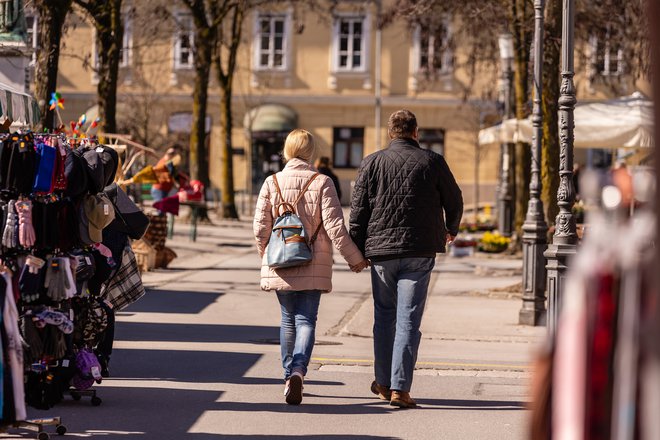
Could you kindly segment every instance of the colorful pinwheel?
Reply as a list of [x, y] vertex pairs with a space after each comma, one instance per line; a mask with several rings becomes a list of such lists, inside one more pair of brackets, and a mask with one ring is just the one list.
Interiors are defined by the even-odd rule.
[[58, 107], [64, 109], [63, 102], [64, 104], [64, 100], [59, 92], [54, 92], [51, 94], [51, 98], [49, 102], [50, 106], [50, 110], [54, 110]]

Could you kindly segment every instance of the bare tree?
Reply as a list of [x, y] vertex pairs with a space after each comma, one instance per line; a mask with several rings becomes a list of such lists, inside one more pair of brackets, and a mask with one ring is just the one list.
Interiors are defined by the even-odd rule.
[[[397, 3], [389, 13], [389, 18], [403, 17], [412, 21], [418, 17], [437, 17], [440, 13], [450, 14], [461, 20], [461, 26], [455, 38], [467, 52], [467, 60], [463, 67], [471, 79], [483, 74], [483, 67], [497, 64], [497, 34], [510, 29], [514, 36], [514, 48], [516, 55], [516, 117], [527, 117], [529, 97], [529, 55], [533, 21], [531, 0], [467, 0], [459, 2], [447, 0], [405, 0]], [[587, 51], [591, 39], [595, 37], [608, 44], [611, 49], [621, 50], [626, 56], [625, 73], [634, 80], [647, 76], [650, 66], [649, 47], [646, 35], [648, 27], [645, 11], [645, 0], [633, 0], [622, 2], [618, 0], [604, 0], [597, 2], [577, 2], [576, 31], [576, 48], [582, 53], [585, 67], [593, 62], [593, 55]], [[543, 142], [542, 173], [543, 185], [542, 198], [546, 212], [548, 224], [553, 224], [558, 211], [556, 198], [559, 181], [559, 148], [557, 122], [559, 90], [562, 5], [561, 0], [547, 0], [545, 14], [543, 100]], [[515, 168], [517, 193], [516, 222], [518, 225], [525, 214], [529, 161], [520, 145], [517, 149]], [[613, 89], [626, 79], [626, 75], [608, 77]], [[470, 82], [465, 88], [464, 96], [468, 97], [472, 90]]]
[[[514, 42], [514, 52], [515, 74], [514, 80], [515, 102], [515, 115], [517, 119], [526, 119], [530, 112], [529, 103], [530, 94], [529, 89], [530, 83], [529, 78], [530, 50], [533, 34], [533, 6], [529, 0], [510, 0], [510, 15], [509, 19], [510, 29]], [[531, 153], [529, 145], [518, 141], [515, 145], [514, 163], [512, 167], [514, 180], [513, 184], [515, 205], [514, 210], [514, 223], [515, 239], [514, 246], [517, 250], [522, 248], [522, 226], [525, 220], [529, 195], [529, 186], [531, 174]]]
[[98, 62], [96, 67], [99, 79], [97, 90], [101, 131], [114, 134], [117, 130], [116, 114], [117, 104], [117, 88], [120, 57], [123, 44], [123, 37], [122, 0], [73, 0], [89, 14], [96, 30], [96, 37]]
[[164, 113], [153, 111], [163, 106], [164, 96], [163, 90], [154, 86], [157, 80], [156, 75], [163, 75], [160, 71], [148, 76], [144, 71], [135, 68], [132, 75], [132, 83], [140, 92], [120, 95], [119, 101], [122, 105], [122, 113], [118, 120], [119, 133], [128, 132], [134, 140], [143, 145], [156, 147], [166, 142], [166, 137], [162, 135], [161, 128], [166, 121]]
[[233, 85], [239, 48], [245, 15], [249, 8], [249, 2], [245, 0], [239, 0], [228, 9], [227, 19], [220, 27], [218, 34], [219, 41], [213, 56], [218, 82], [220, 86], [221, 102], [220, 114], [221, 122], [221, 174], [222, 190], [221, 197], [223, 218], [238, 218], [234, 195], [233, 168], [232, 164], [233, 160], [232, 131], [233, 122], [231, 109]]
[[544, 20], [545, 26], [544, 42], [543, 87], [542, 105], [543, 117], [543, 133], [541, 167], [542, 189], [541, 198], [545, 210], [547, 225], [553, 225], [558, 212], [557, 193], [559, 186], [559, 144], [558, 121], [558, 102], [560, 91], [560, 62], [562, 19], [562, 0], [547, 0]]
[[37, 43], [38, 50], [36, 55], [35, 94], [40, 107], [42, 129], [52, 130], [56, 127], [54, 121], [55, 113], [49, 107], [50, 97], [56, 90], [61, 41], [66, 17], [71, 8], [72, 0], [35, 0], [34, 5], [39, 16], [38, 24]]
[[205, 145], [206, 131], [205, 125], [208, 102], [208, 90], [212, 57], [212, 52], [216, 39], [216, 24], [210, 13], [215, 10], [217, 2], [200, 0], [182, 0], [183, 4], [188, 8], [192, 16], [194, 27], [193, 59], [195, 73], [193, 87], [193, 101], [192, 122], [189, 151], [190, 178], [201, 180], [207, 187], [209, 183], [209, 165], [207, 160], [206, 143]]

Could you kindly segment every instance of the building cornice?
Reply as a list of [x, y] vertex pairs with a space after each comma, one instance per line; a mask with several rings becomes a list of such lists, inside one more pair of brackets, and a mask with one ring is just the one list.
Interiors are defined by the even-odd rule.
[[[268, 103], [279, 103], [283, 104], [345, 106], [374, 106], [376, 97], [367, 95], [357, 96], [331, 95], [313, 95], [233, 95], [234, 104], [245, 103], [250, 107]], [[454, 107], [468, 104], [488, 106], [493, 103], [478, 99], [470, 99], [466, 100], [449, 97], [422, 97], [400, 96], [382, 96], [382, 106], [403, 106], [426, 107], [439, 106]], [[171, 94], [157, 94], [158, 98], [182, 103], [186, 102], [193, 103], [190, 94], [183, 93]], [[88, 100], [96, 98], [96, 92], [62, 92], [69, 99], [77, 100], [82, 99]], [[124, 97], [138, 97], [145, 94], [137, 92], [119, 92], [118, 97], [119, 102]], [[210, 93], [208, 97], [210, 102], [220, 104], [220, 95]], [[155, 94], [148, 94], [152, 99]]]

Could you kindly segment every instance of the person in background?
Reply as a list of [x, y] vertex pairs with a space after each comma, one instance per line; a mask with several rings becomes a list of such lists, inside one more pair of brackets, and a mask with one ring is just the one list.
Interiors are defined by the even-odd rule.
[[331, 168], [331, 163], [329, 157], [323, 156], [316, 161], [315, 165], [321, 174], [325, 175], [331, 178], [335, 186], [337, 193], [338, 198], [341, 202], [342, 196], [339, 180], [337, 176], [334, 173]]
[[370, 390], [382, 400], [388, 400], [393, 407], [414, 408], [417, 403], [409, 396], [421, 337], [420, 327], [426, 301], [431, 274], [435, 264], [436, 252], [444, 253], [446, 243], [452, 242], [457, 234], [463, 210], [462, 194], [444, 158], [435, 152], [420, 148], [418, 127], [415, 115], [407, 110], [399, 110], [391, 115], [388, 122], [388, 131], [391, 141], [387, 148], [372, 154], [364, 159], [359, 170], [352, 197], [350, 219], [350, 236], [371, 263], [372, 290], [374, 302], [374, 361], [375, 379]]
[[[261, 270], [261, 290], [275, 291], [280, 305], [281, 317], [280, 339], [282, 364], [284, 369], [285, 389], [284, 393], [286, 403], [296, 405], [301, 403], [303, 396], [303, 382], [310, 361], [315, 339], [315, 330], [321, 294], [332, 291], [333, 244], [354, 272], [359, 272], [368, 266], [368, 262], [351, 239], [345, 226], [343, 213], [332, 180], [318, 173], [312, 164], [318, 150], [313, 137], [307, 130], [295, 129], [286, 137], [283, 153], [286, 165], [281, 172], [267, 178], [262, 186], [256, 205], [253, 227], [258, 253], [262, 259]], [[302, 266], [275, 269], [268, 266], [267, 248], [278, 209], [283, 202], [293, 203], [303, 191], [301, 200], [293, 207], [310, 235], [318, 230], [318, 236], [312, 247], [313, 257], [311, 262]]]
[[152, 185], [151, 192], [152, 198], [155, 203], [170, 195], [174, 187], [176, 174], [176, 167], [180, 164], [181, 158], [179, 153], [180, 149], [179, 145], [175, 144], [168, 149], [165, 154], [157, 163], [153, 168], [157, 181], [157, 182]]

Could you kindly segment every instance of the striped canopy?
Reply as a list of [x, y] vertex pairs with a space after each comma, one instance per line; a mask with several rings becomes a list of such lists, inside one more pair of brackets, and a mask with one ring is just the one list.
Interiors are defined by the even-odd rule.
[[40, 114], [37, 102], [33, 97], [28, 94], [15, 90], [4, 84], [0, 83], [0, 122], [4, 122], [8, 118], [17, 123], [32, 127], [36, 126], [39, 122]]

